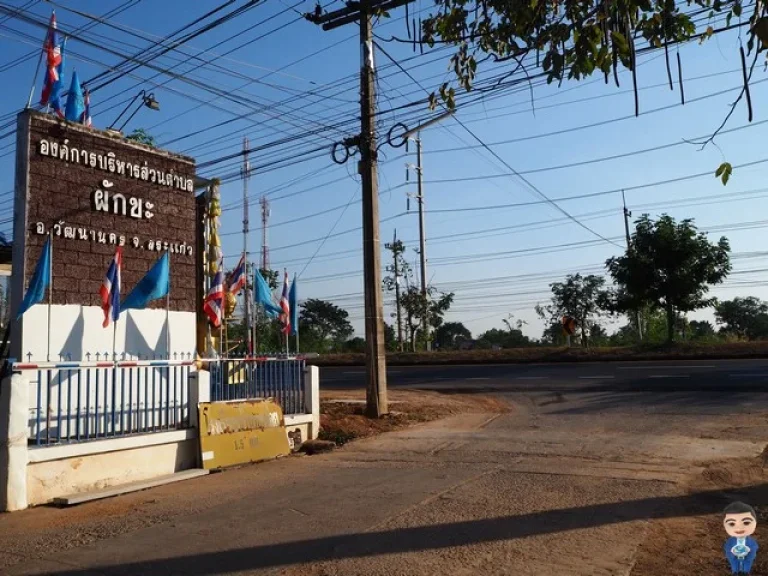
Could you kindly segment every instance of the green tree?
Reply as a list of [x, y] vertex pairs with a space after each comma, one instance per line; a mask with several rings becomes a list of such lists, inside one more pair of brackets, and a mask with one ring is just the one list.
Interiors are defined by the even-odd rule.
[[[631, 69], [635, 98], [635, 113], [639, 114], [639, 99], [637, 79], [637, 48], [663, 49], [666, 54], [666, 66], [670, 89], [673, 84], [668, 48], [700, 34], [701, 42], [715, 34], [713, 19], [717, 13], [726, 15], [726, 31], [730, 26], [733, 15], [741, 22], [743, 3], [739, 0], [690, 0], [686, 3], [677, 3], [670, 0], [563, 0], [558, 2], [499, 0], [435, 0], [436, 8], [422, 23], [421, 39], [430, 46], [439, 43], [457, 47], [450, 63], [459, 84], [465, 91], [472, 89], [479, 63], [492, 60], [507, 71], [492, 86], [483, 86], [481, 90], [491, 90], [505, 83], [516, 86], [517, 78], [508, 79], [517, 73], [528, 80], [533, 100], [532, 78], [543, 74], [549, 83], [572, 79], [577, 81], [600, 73], [608, 84], [611, 74], [618, 87], [620, 69]], [[726, 124], [737, 104], [746, 94], [750, 120], [752, 112], [748, 85], [760, 48], [768, 42], [768, 18], [765, 6], [759, 2], [748, 18], [747, 54], [757, 48], [752, 68], [748, 68], [743, 51], [741, 55], [745, 83], [728, 116], [712, 137]], [[430, 95], [430, 107], [437, 107], [439, 97], [449, 109], [455, 107], [456, 91], [446, 82], [439, 88], [439, 95]], [[716, 173], [725, 185], [732, 171], [731, 165], [724, 161]], [[707, 12], [710, 16], [696, 21], [692, 18]]]
[[768, 304], [755, 297], [749, 297], [737, 297], [732, 300], [717, 302], [715, 306], [715, 316], [718, 323], [723, 325], [723, 332], [751, 340], [763, 339], [768, 337]]
[[625, 255], [608, 259], [606, 265], [617, 287], [611, 297], [610, 309], [625, 313], [647, 306], [655, 310], [662, 310], [666, 313], [667, 341], [674, 340], [676, 323], [680, 313], [685, 313], [709, 306], [714, 302], [714, 298], [708, 298], [709, 286], [721, 283], [731, 270], [729, 255], [730, 248], [727, 238], [721, 237], [717, 244], [710, 244], [705, 234], [698, 231], [692, 220], [688, 219], [678, 222], [665, 214], [655, 221], [645, 214], [636, 221], [629, 248]]
[[445, 322], [434, 331], [432, 338], [436, 348], [443, 350], [450, 350], [457, 349], [462, 341], [468, 341], [472, 339], [471, 332], [460, 322]]
[[352, 336], [354, 331], [348, 317], [348, 312], [332, 303], [324, 300], [311, 298], [300, 304], [301, 311], [299, 315], [300, 331], [303, 339], [305, 335], [322, 351], [328, 346], [334, 349], [339, 347]]
[[365, 353], [365, 339], [361, 337], [355, 337], [350, 339], [343, 343], [342, 348], [343, 352], [356, 353]]
[[148, 133], [145, 129], [141, 128], [137, 128], [130, 134], [126, 136], [126, 139], [129, 140], [152, 147], [156, 147], [156, 142], [155, 137]]
[[717, 335], [714, 326], [708, 321], [694, 321], [689, 322], [689, 332], [691, 340], [702, 341], [713, 341], [717, 339]]
[[385, 347], [388, 352], [393, 352], [398, 350], [398, 344], [396, 332], [393, 326], [385, 322], [384, 325]]
[[489, 329], [478, 337], [477, 342], [478, 348], [487, 349], [497, 346], [501, 348], [517, 348], [530, 346], [532, 343], [522, 332], [519, 328], [508, 327], [506, 330], [495, 328]]
[[[559, 319], [558, 321], [549, 323], [542, 333], [541, 343], [545, 345], [558, 346], [564, 346], [567, 342], [561, 321]], [[575, 335], [576, 343], [580, 342], [579, 336]]]
[[589, 327], [595, 323], [597, 318], [603, 314], [603, 302], [607, 296], [604, 286], [605, 280], [602, 276], [574, 274], [566, 276], [565, 282], [551, 283], [550, 287], [553, 294], [550, 305], [545, 306], [537, 305], [536, 310], [540, 317], [553, 325], [561, 322], [562, 316], [570, 316], [574, 318], [581, 333], [581, 342], [584, 347], [589, 345]]
[[[392, 263], [387, 265], [385, 269], [388, 275], [383, 278], [384, 289], [391, 292], [395, 292], [399, 285], [401, 294], [406, 291], [412, 282], [412, 267], [409, 265], [404, 256], [406, 249], [404, 243], [400, 240], [394, 240], [393, 242], [385, 244], [385, 248], [391, 252], [393, 258]], [[396, 302], [396, 310], [391, 316], [396, 319], [399, 313], [401, 317], [401, 327], [404, 323], [402, 316], [404, 312], [402, 302]], [[405, 319], [405, 326], [409, 324], [409, 320]], [[397, 343], [401, 347], [403, 343]], [[397, 268], [397, 274], [394, 273]], [[397, 266], [394, 265], [396, 260]]]
[[425, 339], [420, 329], [425, 319], [432, 330], [439, 328], [443, 322], [444, 315], [449, 309], [453, 301], [454, 293], [438, 293], [433, 287], [429, 288], [425, 296], [419, 288], [411, 285], [405, 292], [401, 292], [401, 305], [405, 314], [407, 335], [411, 346], [411, 350], [415, 351], [419, 340], [425, 346]]

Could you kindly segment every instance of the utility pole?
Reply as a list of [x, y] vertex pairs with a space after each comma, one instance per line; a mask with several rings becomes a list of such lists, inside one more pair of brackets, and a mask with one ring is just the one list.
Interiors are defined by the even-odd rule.
[[246, 335], [246, 355], [252, 355], [253, 351], [252, 344], [252, 320], [250, 291], [248, 277], [248, 240], [249, 218], [248, 183], [250, 175], [250, 170], [248, 154], [249, 146], [248, 138], [244, 136], [243, 143], [243, 166], [242, 170], [243, 184], [243, 260], [245, 268], [244, 272], [246, 279], [244, 294], [245, 329]]
[[362, 0], [358, 2], [349, 2], [345, 8], [323, 14], [319, 5], [313, 14], [308, 14], [307, 19], [328, 31], [353, 22], [359, 22], [361, 57], [360, 81], [361, 107], [361, 131], [356, 142], [361, 155], [358, 170], [362, 180], [364, 287], [365, 300], [366, 372], [367, 394], [366, 411], [369, 417], [379, 417], [388, 412], [386, 366], [383, 330], [383, 305], [381, 273], [378, 200], [377, 155], [375, 124], [375, 96], [372, 18], [375, 13], [386, 11], [409, 3], [414, 0]]
[[397, 234], [395, 228], [392, 249], [394, 264], [395, 285], [396, 305], [397, 330], [398, 344], [398, 351], [402, 352], [403, 350], [401, 313], [400, 298], [400, 287], [399, 264], [399, 254], [397, 240]]
[[431, 351], [431, 345], [429, 331], [428, 314], [429, 308], [427, 284], [425, 240], [425, 224], [424, 207], [423, 184], [422, 156], [420, 134], [418, 134], [416, 139], [417, 159], [417, 175], [419, 222], [420, 260], [421, 291], [426, 307], [427, 307], [423, 318], [422, 327], [425, 338], [425, 346], [427, 351]]
[[[623, 189], [622, 192], [623, 210], [626, 242], [627, 244], [627, 251], [630, 252], [633, 250], [630, 233], [629, 220], [632, 212], [627, 209], [624, 191]], [[634, 316], [639, 340], [642, 341], [643, 338], [642, 333], [642, 328], [640, 322], [640, 314], [638, 310], [635, 310]]]

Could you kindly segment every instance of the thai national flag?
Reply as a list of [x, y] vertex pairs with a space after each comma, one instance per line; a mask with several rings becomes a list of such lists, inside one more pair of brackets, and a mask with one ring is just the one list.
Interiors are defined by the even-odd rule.
[[54, 84], [59, 80], [59, 67], [62, 62], [61, 46], [57, 29], [55, 10], [51, 16], [48, 31], [43, 46], [43, 50], [46, 56], [46, 72], [41, 99], [41, 104], [44, 105], [48, 104]]
[[238, 264], [233, 273], [229, 289], [232, 294], [237, 295], [242, 288], [246, 285], [246, 268], [245, 255], [243, 254]]
[[282, 311], [280, 319], [283, 323], [282, 333], [287, 334], [291, 333], [291, 324], [290, 305], [288, 297], [288, 275], [286, 270], [284, 280], [284, 286], [280, 302], [280, 307]]
[[205, 299], [203, 306], [204, 311], [215, 328], [217, 328], [221, 325], [223, 304], [225, 293], [223, 281], [223, 274], [220, 266], [218, 271], [214, 277], [211, 287]]
[[111, 262], [100, 290], [100, 294], [102, 302], [102, 307], [105, 317], [102, 327], [107, 327], [111, 322], [116, 322], [120, 313], [120, 285], [122, 258], [122, 248], [118, 247], [114, 257]]

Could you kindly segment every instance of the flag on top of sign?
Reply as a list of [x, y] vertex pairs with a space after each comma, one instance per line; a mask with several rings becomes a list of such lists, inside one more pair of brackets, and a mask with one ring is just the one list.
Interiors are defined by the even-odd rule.
[[243, 254], [238, 264], [233, 273], [229, 289], [232, 294], [237, 295], [242, 288], [246, 285], [246, 269], [245, 254]]
[[55, 11], [53, 11], [50, 20], [47, 34], [43, 46], [43, 50], [46, 57], [46, 71], [41, 98], [41, 105], [47, 105], [53, 89], [54, 84], [59, 78], [59, 67], [62, 62], [61, 48], [56, 23]]
[[119, 317], [120, 311], [120, 290], [121, 276], [122, 254], [122, 248], [118, 247], [109, 267], [101, 287], [100, 288], [100, 293], [105, 319], [104, 317], [103, 327], [107, 327], [112, 322], [116, 322]]
[[65, 117], [63, 96], [64, 88], [63, 82], [65, 63], [66, 37], [60, 49], [60, 62], [57, 68], [57, 78], [53, 84], [48, 101], [52, 109], [59, 117], [63, 118]]
[[65, 114], [66, 120], [73, 122], [82, 122], [83, 115], [85, 110], [84, 98], [82, 89], [76, 69], [73, 73], [70, 87], [68, 93]]
[[289, 334], [291, 330], [291, 326], [290, 305], [288, 297], [288, 276], [287, 271], [285, 271], [283, 292], [280, 301], [280, 307], [282, 311], [280, 315], [280, 320], [283, 324], [282, 332], [285, 334]]
[[220, 327], [222, 322], [222, 314], [225, 291], [223, 281], [222, 263], [215, 275], [208, 293], [206, 296], [203, 306], [204, 311], [215, 328]]
[[84, 105], [85, 109], [83, 113], [82, 120], [82, 124], [88, 127], [92, 127], [92, 120], [90, 110], [90, 92], [86, 89], [84, 92]]

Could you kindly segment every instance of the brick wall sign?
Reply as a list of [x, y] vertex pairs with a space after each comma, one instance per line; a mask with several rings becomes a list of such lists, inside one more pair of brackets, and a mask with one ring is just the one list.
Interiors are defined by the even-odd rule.
[[[127, 294], [165, 251], [170, 252], [171, 272], [170, 310], [192, 312], [196, 310], [196, 261], [198, 255], [194, 190], [195, 166], [192, 159], [130, 142], [104, 132], [65, 122], [51, 116], [27, 110], [19, 116], [17, 143], [16, 194], [14, 239], [24, 239], [14, 254], [14, 266], [23, 261], [25, 287], [30, 280], [49, 230], [53, 230], [53, 304], [100, 305], [99, 289], [116, 248], [123, 246], [122, 295]], [[165, 300], [153, 302], [153, 307], [165, 307]]]

